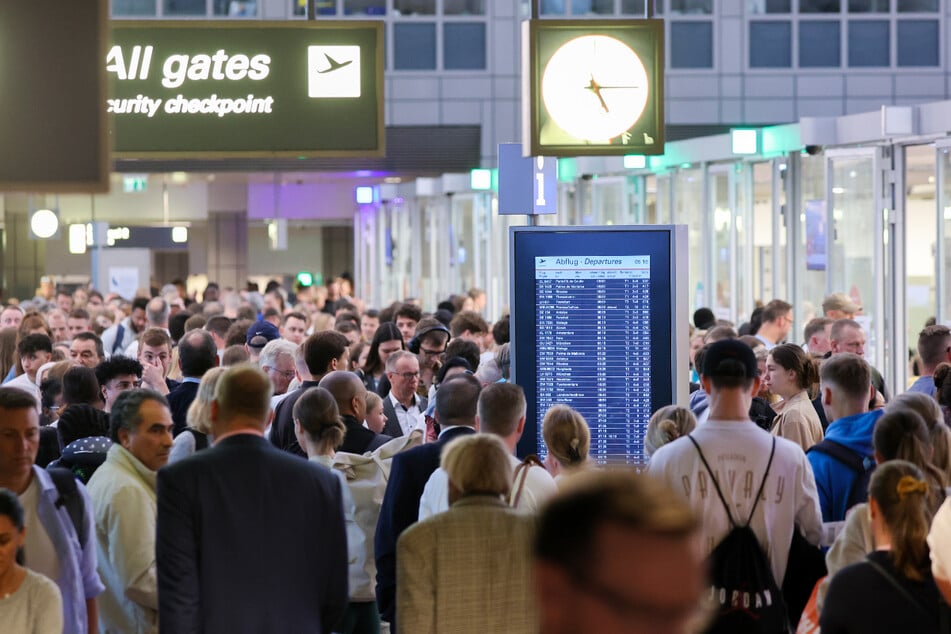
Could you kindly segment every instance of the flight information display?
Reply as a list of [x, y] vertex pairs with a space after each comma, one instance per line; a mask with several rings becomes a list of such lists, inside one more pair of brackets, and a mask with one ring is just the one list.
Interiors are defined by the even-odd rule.
[[520, 453], [547, 454], [542, 432], [545, 413], [552, 405], [567, 404], [583, 415], [591, 430], [590, 458], [600, 464], [612, 463], [645, 464], [644, 438], [651, 413], [660, 406], [678, 401], [677, 368], [684, 369], [675, 356], [677, 333], [673, 257], [675, 252], [673, 228], [581, 229], [577, 228], [513, 228], [513, 357], [515, 381], [525, 389], [528, 402], [526, 430], [520, 444]]

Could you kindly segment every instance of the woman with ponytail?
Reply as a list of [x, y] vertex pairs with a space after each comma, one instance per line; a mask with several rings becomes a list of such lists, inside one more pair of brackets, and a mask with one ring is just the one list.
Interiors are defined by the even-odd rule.
[[933, 486], [923, 472], [910, 462], [895, 460], [880, 465], [872, 477], [869, 487], [868, 513], [876, 547], [865, 560], [842, 569], [832, 580], [821, 612], [820, 625], [823, 634], [856, 633], [868, 634], [900, 632], [930, 633], [939, 631], [939, 593], [931, 574], [928, 547], [926, 540], [932, 517], [932, 506], [929, 498]]
[[554, 405], [546, 413], [543, 420], [543, 438], [548, 451], [545, 461], [545, 467], [557, 481], [575, 471], [589, 467], [588, 457], [590, 446], [590, 429], [582, 415], [571, 407], [564, 405]]
[[668, 405], [657, 410], [650, 418], [644, 441], [644, 447], [648, 458], [662, 446], [692, 432], [697, 427], [697, 420], [689, 409], [675, 405]]
[[[933, 452], [931, 442], [932, 438], [922, 417], [913, 410], [890, 404], [885, 413], [877, 422], [873, 434], [873, 442], [875, 457], [880, 469], [890, 461], [901, 460], [911, 463], [923, 473], [928, 486], [924, 499], [931, 513], [935, 513], [945, 498], [944, 490], [947, 485], [943, 473], [931, 463]], [[828, 579], [832, 580], [839, 571], [849, 565], [863, 561], [867, 555], [881, 546], [876, 541], [866, 504], [858, 504], [850, 511], [832, 547], [826, 555]], [[821, 608], [828, 585], [828, 580], [819, 588], [818, 604]]]
[[886, 409], [905, 408], [912, 409], [922, 416], [930, 435], [932, 451], [931, 463], [942, 473], [947, 484], [951, 487], [951, 430], [945, 423], [944, 416], [940, 406], [935, 399], [923, 393], [917, 392], [907, 392], [893, 397]]
[[782, 401], [771, 405], [778, 414], [773, 423], [771, 434], [793, 441], [806, 451], [824, 438], [821, 422], [808, 394], [808, 389], [819, 380], [816, 362], [798, 346], [793, 344], [782, 344], [771, 349], [767, 358], [764, 382], [772, 393], [782, 397]]

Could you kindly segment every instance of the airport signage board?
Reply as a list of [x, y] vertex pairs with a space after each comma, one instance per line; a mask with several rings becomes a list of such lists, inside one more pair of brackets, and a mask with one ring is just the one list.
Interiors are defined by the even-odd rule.
[[12, 1], [0, 2], [0, 78], [4, 93], [0, 101], [0, 143], [4, 149], [0, 156], [0, 191], [83, 193], [106, 192], [109, 187], [109, 145], [106, 114], [100, 106], [106, 98], [106, 76], [101, 63], [109, 42], [108, 0], [70, 0]]
[[664, 153], [664, 29], [662, 20], [546, 20], [523, 21], [522, 55], [523, 67], [523, 143], [526, 156], [628, 155], [632, 154], [655, 155]]
[[112, 41], [104, 60], [110, 88], [104, 107], [110, 118], [114, 153], [119, 158], [207, 158], [297, 156], [301, 157], [354, 156], [378, 157], [384, 155], [383, 82], [383, 22], [377, 21], [295, 22], [125, 21], [113, 22]]

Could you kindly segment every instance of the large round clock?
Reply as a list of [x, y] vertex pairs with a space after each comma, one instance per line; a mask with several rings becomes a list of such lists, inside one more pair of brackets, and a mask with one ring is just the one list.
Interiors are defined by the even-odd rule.
[[625, 43], [607, 35], [583, 35], [569, 40], [557, 49], [545, 65], [541, 81], [541, 98], [545, 109], [553, 121], [568, 134], [580, 140], [595, 144], [605, 144], [628, 131], [640, 118], [648, 101], [649, 82], [646, 69], [638, 55]]

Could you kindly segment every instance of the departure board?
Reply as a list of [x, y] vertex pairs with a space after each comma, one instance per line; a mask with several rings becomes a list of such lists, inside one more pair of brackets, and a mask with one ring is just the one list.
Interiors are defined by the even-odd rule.
[[[526, 392], [528, 407], [526, 430], [520, 445], [520, 453], [547, 454], [542, 433], [544, 415], [552, 405], [567, 404], [583, 415], [591, 430], [591, 459], [600, 464], [614, 463], [645, 464], [644, 438], [651, 413], [660, 406], [679, 401], [681, 387], [676, 380], [685, 365], [677, 357], [677, 332], [686, 329], [686, 306], [677, 306], [673, 258], [676, 251], [673, 228], [551, 228], [513, 228], [513, 355], [515, 380]], [[682, 311], [683, 329], [676, 322], [677, 313]], [[683, 376], [683, 394], [685, 399], [687, 378]]]
[[565, 402], [578, 410], [592, 426], [592, 448], [597, 460], [603, 463], [610, 456], [623, 456], [626, 462], [639, 462], [643, 452], [643, 439], [651, 412], [650, 363], [650, 256], [613, 256], [587, 255], [561, 258], [535, 257], [537, 379], [538, 410], [536, 420], [540, 434], [544, 413], [553, 405]]

